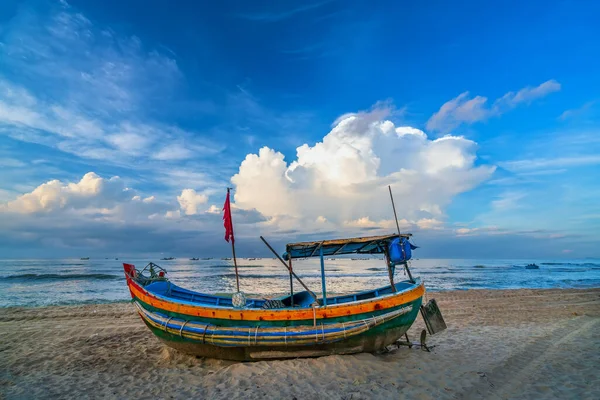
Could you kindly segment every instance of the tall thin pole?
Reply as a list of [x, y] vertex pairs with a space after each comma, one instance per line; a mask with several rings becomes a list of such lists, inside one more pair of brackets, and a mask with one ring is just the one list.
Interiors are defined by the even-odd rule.
[[266, 240], [263, 236], [260, 236], [260, 238], [265, 244], [293, 276], [313, 298], [316, 302], [318, 302], [318, 298], [317, 297], [304, 283], [296, 274], [290, 267], [279, 255]]
[[289, 271], [290, 287], [290, 291], [291, 307], [294, 307], [294, 294], [293, 283], [293, 279], [292, 270], [293, 272], [292, 263], [292, 259], [290, 255], [289, 262]]
[[320, 256], [321, 272], [322, 287], [323, 301], [324, 306], [327, 306], [326, 284], [325, 276], [324, 257], [323, 252], [323, 248], [322, 243], [319, 248], [320, 252], [319, 253]]
[[396, 292], [396, 287], [394, 281], [394, 274], [392, 268], [391, 263], [387, 249], [384, 249], [384, 253], [385, 259], [387, 266], [390, 283], [392, 288], [393, 292]]
[[[389, 192], [393, 209], [395, 220], [397, 226], [398, 236], [400, 240], [401, 238], [401, 234], [400, 230], [396, 211], [393, 197], [391, 189], [391, 185], [388, 185]], [[409, 277], [410, 282], [415, 282], [409, 269], [408, 264], [405, 260], [404, 262], [404, 266], [407, 273]]]
[[240, 290], [239, 285], [239, 278], [237, 264], [236, 256], [235, 251], [234, 243], [232, 241], [232, 250], [234, 265], [236, 277], [236, 282], [237, 292], [241, 291]]
[[[235, 249], [234, 240], [235, 242], [234, 235], [233, 226], [233, 222], [231, 214], [231, 207], [229, 204], [229, 216], [231, 223], [231, 233], [232, 241], [231, 239], [232, 252], [234, 264], [236, 278], [236, 282], [237, 292], [241, 291], [240, 290], [239, 285], [239, 279]], [[230, 189], [232, 189], [228, 187], [227, 190], [228, 197], [230, 200]]]
[[396, 224], [399, 237], [400, 237], [401, 233], [400, 230], [397, 216], [395, 206], [393, 197], [391, 189], [391, 185], [388, 185], [392, 206]]

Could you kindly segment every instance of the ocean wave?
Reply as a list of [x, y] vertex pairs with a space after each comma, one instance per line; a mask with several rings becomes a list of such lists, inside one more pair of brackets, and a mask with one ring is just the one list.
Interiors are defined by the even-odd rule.
[[419, 275], [444, 275], [448, 274], [453, 275], [457, 275], [461, 272], [457, 270], [422, 270], [424, 271], [419, 271]]
[[477, 264], [475, 265], [463, 265], [451, 266], [445, 269], [449, 270], [447, 271], [465, 272], [464, 269], [484, 269], [484, 268], [492, 270], [510, 269], [516, 267], [512, 265], [502, 265], [488, 266], [481, 264]]
[[[202, 266], [199, 268], [234, 268], [234, 264], [233, 263], [231, 264], [222, 264], [212, 265]], [[240, 268], [264, 268], [268, 266], [262, 265], [250, 265], [238, 264], [237, 267]]]
[[38, 281], [43, 280], [106, 280], [119, 279], [122, 277], [119, 275], [105, 274], [21, 274], [17, 275], [11, 275], [4, 278], [4, 279], [9, 280]]
[[596, 268], [600, 267], [600, 264], [596, 263], [592, 263], [588, 262], [584, 263], [571, 263], [567, 262], [563, 263], [557, 262], [542, 262], [544, 263], [540, 263], [540, 265], [559, 266], [570, 266], [589, 267]]
[[[282, 272], [277, 274], [239, 274], [240, 279], [286, 279], [289, 275], [289, 273]], [[379, 274], [369, 273], [351, 273], [331, 274], [327, 274], [327, 279], [352, 278], [369, 278], [375, 276], [382, 276], [386, 275], [380, 272]], [[204, 280], [218, 280], [224, 278], [235, 278], [235, 273], [225, 273], [227, 274], [211, 275], [203, 277]], [[302, 273], [301, 275], [302, 279], [321, 278], [321, 274], [307, 273]]]
[[585, 272], [591, 270], [587, 268], [555, 268], [551, 271], [554, 272], [574, 273]]

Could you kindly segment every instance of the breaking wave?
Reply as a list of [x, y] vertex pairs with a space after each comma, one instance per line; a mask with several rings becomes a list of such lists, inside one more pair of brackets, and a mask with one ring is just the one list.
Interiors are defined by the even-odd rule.
[[9, 280], [34, 281], [53, 280], [106, 280], [119, 279], [122, 277], [118, 275], [106, 274], [21, 274], [17, 275], [11, 275], [4, 278], [4, 279]]

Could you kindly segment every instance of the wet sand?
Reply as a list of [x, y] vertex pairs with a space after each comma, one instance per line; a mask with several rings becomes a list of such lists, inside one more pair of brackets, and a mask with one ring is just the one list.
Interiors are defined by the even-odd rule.
[[[454, 399], [563, 398], [600, 399], [600, 289], [577, 290], [478, 290], [427, 294], [437, 300], [449, 328], [444, 332], [428, 337], [428, 343], [435, 346], [430, 353], [415, 349], [401, 348], [391, 353], [377, 355], [369, 354], [248, 363], [242, 363], [196, 358], [168, 349], [150, 333], [129, 303], [59, 307], [0, 309], [0, 398], [134, 398], [187, 399], [191, 398], [232, 399], [276, 398], [287, 399], [366, 399], [379, 398]], [[416, 342], [424, 324], [419, 316], [409, 335]]]

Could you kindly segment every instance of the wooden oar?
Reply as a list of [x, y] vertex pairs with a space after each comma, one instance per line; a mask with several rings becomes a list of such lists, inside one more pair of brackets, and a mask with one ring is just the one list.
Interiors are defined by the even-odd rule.
[[293, 271], [289, 266], [279, 255], [270, 245], [263, 236], [260, 236], [261, 239], [265, 244], [273, 253], [293, 276], [304, 288], [314, 299], [314, 300], [318, 302], [318, 298], [317, 297], [303, 282]]

